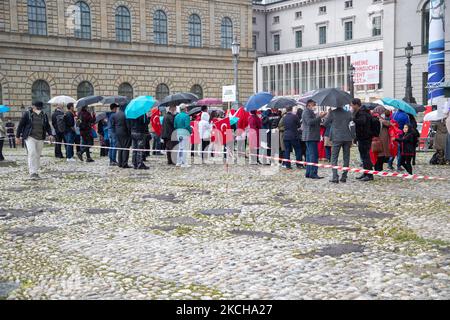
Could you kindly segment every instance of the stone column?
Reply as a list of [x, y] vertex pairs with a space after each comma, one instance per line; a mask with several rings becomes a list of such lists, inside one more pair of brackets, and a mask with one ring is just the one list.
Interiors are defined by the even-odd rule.
[[57, 35], [61, 36], [65, 36], [66, 35], [65, 18], [65, 13], [64, 0], [57, 0], [57, 2], [58, 26]]
[[275, 95], [279, 95], [279, 84], [278, 80], [279, 82], [278, 75], [279, 75], [278, 70], [278, 64], [275, 64], [275, 69], [274, 67], [275, 71]]
[[335, 79], [335, 85], [337, 88], [338, 80], [338, 58], [336, 55], [334, 58], [334, 65], [335, 71], [334, 75]]
[[210, 46], [213, 47], [215, 46], [215, 35], [216, 37], [215, 30], [215, 3], [214, 1], [210, 1], [209, 4], [209, 20], [210, 42]]
[[176, 34], [177, 44], [180, 45], [183, 43], [182, 20], [182, 0], [176, 0]]
[[329, 66], [328, 61], [328, 57], [327, 57], [323, 60], [325, 60], [325, 88], [328, 88], [329, 87], [328, 78], [329, 72], [328, 68]]
[[348, 67], [347, 54], [345, 54], [344, 57], [344, 89], [349, 89], [348, 76]]
[[295, 66], [294, 62], [291, 62], [291, 93], [290, 91], [289, 95], [294, 95], [292, 94], [294, 91], [294, 66]]
[[17, 4], [17, 0], [9, 0], [10, 4], [10, 31], [13, 32], [17, 32], [18, 30], [18, 21]]
[[105, 0], [101, 0], [100, 4], [101, 24], [101, 39], [105, 40], [108, 39], [108, 22], [107, 3], [109, 1]]
[[146, 21], [147, 13], [145, 3], [147, 1], [143, 0], [140, 0], [139, 6], [140, 10], [140, 27], [141, 41], [145, 41], [149, 39], [147, 39], [146, 25]]

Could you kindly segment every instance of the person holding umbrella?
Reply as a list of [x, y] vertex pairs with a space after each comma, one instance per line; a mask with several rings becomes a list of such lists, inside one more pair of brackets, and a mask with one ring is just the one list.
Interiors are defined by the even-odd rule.
[[175, 161], [172, 159], [176, 159], [176, 154], [172, 155], [172, 151], [178, 142], [172, 140], [172, 135], [175, 130], [174, 125], [174, 121], [176, 110], [176, 104], [171, 104], [168, 111], [164, 117], [161, 138], [164, 140], [167, 157], [168, 165], [175, 165]]
[[110, 161], [110, 166], [118, 166], [117, 157], [117, 149], [116, 151], [117, 138], [111, 124], [111, 119], [117, 111], [119, 107], [116, 103], [114, 103], [110, 105], [110, 111], [111, 111], [108, 117], [107, 127], [108, 133], [109, 142], [110, 150], [109, 148], [108, 154]]
[[130, 120], [130, 125], [132, 145], [132, 149], [141, 149], [139, 150], [133, 150], [132, 158], [133, 168], [136, 170], [148, 170], [149, 168], [144, 163], [144, 151], [140, 151], [145, 148], [145, 140], [146, 128], [149, 125], [150, 121], [145, 113], [137, 118]]
[[78, 114], [78, 120], [77, 120], [80, 131], [80, 133], [82, 140], [82, 144], [88, 146], [83, 146], [79, 152], [77, 152], [77, 155], [80, 160], [83, 161], [83, 155], [85, 152], [87, 157], [86, 162], [95, 162], [91, 157], [90, 150], [90, 146], [94, 145], [94, 139], [92, 131], [92, 126], [95, 122], [96, 117], [94, 112], [87, 111], [87, 106], [83, 106]]
[[15, 133], [15, 125], [10, 118], [8, 118], [6, 123], [5, 124], [6, 132], [8, 139], [10, 148], [16, 148]]
[[74, 110], [74, 104], [72, 103], [68, 103], [67, 106], [67, 112], [66, 112], [64, 117], [65, 123], [65, 130], [64, 134], [66, 145], [66, 154], [67, 162], [73, 162], [76, 160], [73, 158], [74, 154], [74, 149], [73, 145], [75, 142], [76, 133], [76, 129], [75, 128], [76, 124], [75, 120], [76, 114]]
[[[310, 98], [307, 102], [306, 107], [302, 115], [303, 127], [302, 139], [305, 141], [307, 149], [306, 152], [306, 161], [313, 163], [318, 163], [319, 159], [318, 150], [318, 143], [320, 140], [320, 124], [322, 119], [328, 114], [324, 112], [320, 112], [318, 117], [314, 112], [316, 108], [316, 102]], [[312, 179], [323, 179], [323, 177], [318, 176], [318, 167], [314, 166], [306, 166], [306, 172], [305, 177]]]
[[187, 158], [185, 150], [188, 150], [189, 138], [192, 132], [192, 129], [190, 125], [190, 118], [186, 111], [187, 109], [187, 104], [182, 103], [180, 106], [180, 113], [175, 116], [174, 121], [174, 127], [177, 133], [177, 137], [179, 144], [179, 148], [177, 161], [176, 166], [189, 167], [186, 161]]
[[6, 138], [6, 129], [3, 123], [2, 118], [1, 116], [0, 119], [0, 161], [4, 161], [5, 159], [2, 152], [5, 138]]
[[21, 139], [25, 140], [28, 154], [28, 161], [29, 171], [31, 179], [39, 179], [38, 172], [40, 168], [40, 159], [46, 135], [48, 134], [52, 143], [54, 140], [50, 124], [46, 113], [42, 111], [44, 106], [41, 101], [37, 101], [32, 105], [32, 109], [24, 113], [19, 124], [16, 134], [17, 144], [21, 144]]
[[[296, 113], [293, 113], [293, 107], [289, 105], [286, 109], [286, 114], [283, 121], [284, 125], [284, 140], [285, 152], [284, 159], [290, 160], [290, 156], [291, 148], [293, 148], [295, 152], [296, 160], [301, 161], [302, 156], [302, 152], [300, 142], [300, 132], [301, 122]], [[291, 162], [285, 161], [283, 166], [287, 169], [292, 169]], [[297, 168], [301, 168], [301, 164], [297, 164]]]
[[129, 149], [131, 145], [131, 138], [130, 125], [129, 120], [127, 120], [124, 112], [125, 106], [119, 108], [116, 113], [114, 113], [110, 119], [110, 124], [111, 132], [116, 138], [116, 147], [120, 149], [117, 152], [117, 156], [118, 166], [123, 169], [127, 169], [131, 167], [128, 165], [129, 153], [128, 147]]
[[55, 158], [65, 159], [64, 158], [66, 157], [63, 156], [61, 143], [64, 142], [64, 135], [65, 125], [64, 116], [65, 116], [62, 105], [61, 104], [57, 104], [55, 110], [52, 115], [52, 125], [55, 132], [55, 137], [56, 143], [54, 149], [55, 147]]
[[[153, 155], [158, 155], [158, 156], [162, 155], [161, 151], [161, 135], [162, 127], [160, 119], [161, 114], [159, 110], [159, 108], [153, 108], [151, 112], [151, 116], [150, 120], [151, 124], [151, 133], [153, 137]], [[159, 151], [154, 151], [157, 150]]]

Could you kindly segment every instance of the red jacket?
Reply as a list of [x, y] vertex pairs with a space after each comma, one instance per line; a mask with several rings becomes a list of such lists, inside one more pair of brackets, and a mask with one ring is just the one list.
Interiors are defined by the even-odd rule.
[[259, 148], [260, 144], [259, 145], [260, 129], [262, 129], [262, 121], [256, 114], [252, 114], [248, 117], [249, 133], [249, 137], [248, 135], [249, 143], [251, 148]]

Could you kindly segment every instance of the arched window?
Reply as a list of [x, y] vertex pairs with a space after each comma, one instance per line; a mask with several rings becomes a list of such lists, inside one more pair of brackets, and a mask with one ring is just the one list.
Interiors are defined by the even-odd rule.
[[201, 47], [202, 45], [202, 37], [201, 24], [201, 20], [199, 16], [195, 14], [192, 14], [189, 18], [188, 24], [189, 38], [189, 46], [194, 47]]
[[222, 19], [221, 28], [221, 47], [223, 48], [227, 48], [227, 49], [231, 48], [232, 43], [233, 39], [233, 27], [231, 19], [227, 17], [226, 17]]
[[120, 42], [131, 42], [131, 19], [130, 12], [127, 7], [123, 6], [119, 6], [116, 10], [115, 16], [116, 30], [116, 40]]
[[169, 88], [166, 84], [162, 83], [156, 87], [156, 92], [155, 94], [156, 100], [160, 101], [170, 94], [170, 92]]
[[85, 97], [94, 95], [94, 89], [91, 83], [87, 81], [83, 81], [78, 85], [77, 90], [77, 99], [80, 99]]
[[422, 9], [422, 53], [428, 53], [429, 39], [429, 34], [430, 14], [430, 1], [426, 1]]
[[46, 9], [46, 5], [44, 0], [28, 0], [28, 29], [30, 34], [35, 35], [47, 35], [47, 30]]
[[33, 83], [32, 88], [32, 103], [34, 103], [38, 101], [40, 101], [44, 103], [44, 112], [48, 113], [50, 112], [50, 108], [47, 102], [50, 100], [51, 93], [49, 84], [46, 81], [42, 80], [38, 80]]
[[194, 94], [197, 95], [198, 98], [201, 99], [203, 98], [203, 90], [201, 86], [196, 84], [197, 85], [193, 85], [190, 91]]
[[120, 83], [118, 90], [118, 95], [123, 96], [125, 96], [129, 98], [130, 100], [133, 99], [133, 88], [129, 83], [125, 82], [121, 84]]
[[79, 1], [75, 4], [77, 5], [79, 9], [79, 19], [76, 20], [75, 31], [75, 37], [85, 39], [90, 39], [91, 37], [91, 24], [90, 9], [87, 3], [83, 1]]
[[164, 11], [160, 10], [157, 10], [154, 14], [153, 18], [154, 36], [154, 43], [157, 44], [163, 45], [167, 45], [168, 41], [167, 40], [167, 17]]

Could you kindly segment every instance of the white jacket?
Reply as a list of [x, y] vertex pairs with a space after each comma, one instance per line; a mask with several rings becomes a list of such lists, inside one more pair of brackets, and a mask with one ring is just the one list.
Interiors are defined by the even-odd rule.
[[199, 123], [199, 134], [201, 139], [204, 140], [208, 140], [211, 138], [211, 134], [212, 126], [209, 121], [210, 119], [208, 112], [202, 112], [201, 119], [201, 120]]

